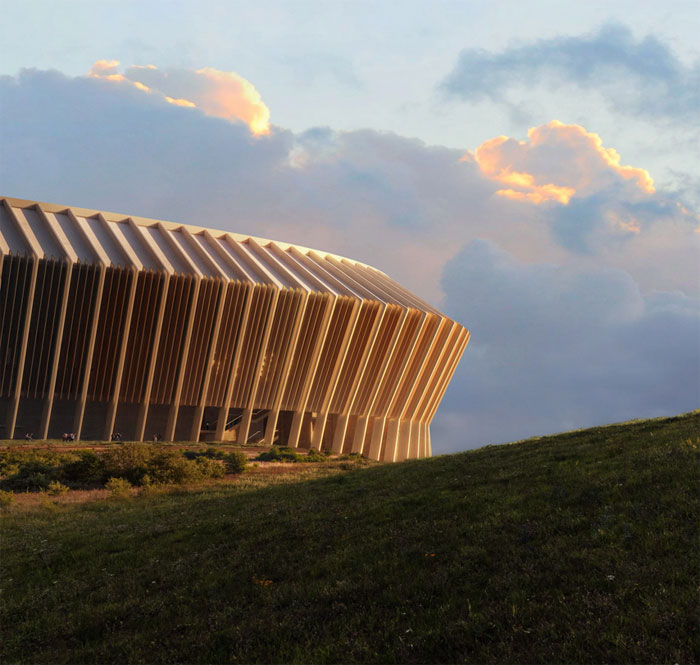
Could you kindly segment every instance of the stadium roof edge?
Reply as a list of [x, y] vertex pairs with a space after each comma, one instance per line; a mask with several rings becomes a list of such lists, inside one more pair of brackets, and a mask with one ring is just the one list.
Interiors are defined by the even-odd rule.
[[125, 223], [131, 220], [140, 226], [148, 227], [160, 224], [167, 230], [176, 231], [184, 227], [194, 235], [207, 231], [217, 238], [228, 234], [240, 243], [250, 239], [264, 246], [272, 242], [283, 249], [293, 247], [303, 252], [316, 252], [324, 256], [328, 256], [341, 260], [345, 259], [359, 265], [384, 273], [376, 268], [351, 258], [329, 252], [292, 243], [241, 233], [180, 222], [176, 222], [154, 218], [148, 218], [130, 214], [109, 212], [104, 210], [84, 208], [76, 206], [49, 203], [35, 200], [18, 198], [0, 195], [0, 200], [6, 200], [11, 207], [26, 208], [39, 205], [44, 212], [59, 213], [69, 210], [78, 217], [92, 217], [99, 214], [107, 221]]

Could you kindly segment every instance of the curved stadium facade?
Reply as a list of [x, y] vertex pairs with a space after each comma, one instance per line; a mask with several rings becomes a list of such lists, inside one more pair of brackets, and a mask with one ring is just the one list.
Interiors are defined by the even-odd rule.
[[208, 440], [255, 441], [362, 454], [375, 460], [394, 461], [431, 455], [429, 426], [469, 338], [470, 333], [376, 269], [348, 259], [294, 245], [193, 226], [3, 197], [0, 204], [0, 438], [55, 438], [68, 431], [85, 440], [109, 440], [117, 430], [125, 440]]

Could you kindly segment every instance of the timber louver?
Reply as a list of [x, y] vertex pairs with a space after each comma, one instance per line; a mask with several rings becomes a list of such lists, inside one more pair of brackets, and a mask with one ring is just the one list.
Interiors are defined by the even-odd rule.
[[73, 431], [80, 438], [108, 438], [117, 430], [127, 439], [144, 440], [157, 434], [164, 439], [252, 440], [354, 453], [388, 461], [431, 455], [429, 425], [469, 339], [468, 332], [379, 271], [349, 259], [293, 245], [198, 227], [15, 199], [0, 199], [0, 438]]

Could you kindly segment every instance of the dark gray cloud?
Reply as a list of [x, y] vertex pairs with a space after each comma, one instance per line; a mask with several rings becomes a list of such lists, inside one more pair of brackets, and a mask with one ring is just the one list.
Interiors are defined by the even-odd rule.
[[627, 27], [619, 24], [607, 24], [594, 33], [581, 36], [565, 36], [509, 47], [500, 52], [492, 52], [480, 49], [463, 50], [454, 69], [442, 83], [440, 88], [450, 95], [471, 102], [489, 100], [514, 106], [508, 90], [516, 86], [530, 87], [542, 84], [552, 87], [573, 83], [582, 88], [600, 91], [617, 112], [651, 118], [666, 118], [696, 124], [700, 113], [700, 60], [686, 66], [667, 45], [650, 34], [638, 41]]
[[523, 265], [488, 241], [479, 240], [470, 243], [444, 268], [443, 283], [447, 294], [446, 311], [467, 325], [473, 334], [458, 373], [448, 391], [433, 436], [441, 452], [520, 439], [530, 436], [641, 417], [669, 415], [695, 409], [700, 403], [700, 301], [676, 292], [655, 292], [645, 297], [627, 272], [607, 269], [577, 269], [549, 264]]
[[[595, 254], [604, 249], [608, 250], [621, 248], [635, 238], [621, 224], [633, 225], [640, 232], [649, 228], [661, 219], [675, 217], [678, 213], [678, 208], [673, 199], [664, 195], [650, 196], [640, 200], [624, 196], [620, 186], [612, 186], [587, 196], [573, 197], [568, 205], [559, 207], [552, 211], [552, 229], [554, 236], [564, 247], [578, 253]], [[613, 231], [611, 224], [612, 219], [617, 220]]]

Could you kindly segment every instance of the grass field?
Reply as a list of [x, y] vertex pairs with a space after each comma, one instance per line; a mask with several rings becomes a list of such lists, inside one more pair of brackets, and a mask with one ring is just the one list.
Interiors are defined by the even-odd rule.
[[1, 619], [0, 660], [4, 663], [220, 663], [253, 662], [697, 663], [700, 658], [699, 612], [700, 556], [700, 411], [682, 416], [603, 427], [396, 465], [310, 464], [296, 474], [244, 474], [238, 481], [125, 499], [39, 507], [13, 506], [1, 516]]

